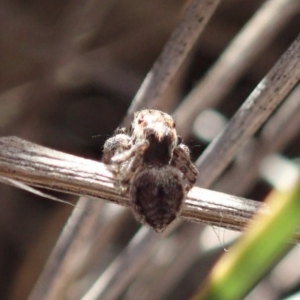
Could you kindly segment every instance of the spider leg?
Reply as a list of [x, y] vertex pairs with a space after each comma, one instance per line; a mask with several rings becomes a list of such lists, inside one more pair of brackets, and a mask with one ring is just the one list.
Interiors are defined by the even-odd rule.
[[129, 150], [132, 146], [132, 142], [130, 137], [125, 133], [125, 129], [123, 128], [119, 128], [115, 131], [115, 135], [107, 140], [104, 145], [103, 152], [103, 162], [109, 165], [112, 161], [112, 157], [116, 156], [118, 154], [123, 153]]
[[121, 153], [117, 154], [111, 158], [111, 163], [115, 164], [119, 164], [130, 159], [135, 156], [138, 156], [143, 153], [145, 149], [149, 146], [149, 142], [145, 140], [137, 143], [128, 150]]
[[145, 150], [149, 146], [149, 142], [145, 140], [132, 145], [132, 140], [130, 136], [126, 134], [126, 129], [120, 128], [115, 131], [115, 135], [111, 138], [106, 141], [104, 145], [103, 156], [103, 160], [105, 164], [110, 164], [112, 170], [120, 181], [119, 185], [122, 195], [128, 191], [128, 186], [135, 172], [138, 167], [142, 162], [142, 156]]
[[191, 161], [190, 157], [190, 153], [188, 148], [185, 144], [180, 144], [175, 148], [173, 152], [173, 156], [170, 164], [177, 168], [182, 172], [183, 176], [183, 178], [187, 180], [187, 183], [185, 187], [186, 191], [186, 193], [190, 190], [197, 180], [198, 172], [196, 168]]
[[121, 175], [120, 180], [120, 184], [121, 192], [122, 194], [126, 194], [129, 190], [129, 186], [131, 183], [138, 168], [141, 166], [143, 158], [142, 154], [137, 154], [137, 155], [132, 158], [132, 159], [121, 164], [121, 171], [118, 173]]
[[141, 154], [137, 154], [128, 164], [126, 170], [127, 171], [123, 173], [122, 179], [122, 183], [127, 184], [130, 182], [133, 177], [134, 174], [141, 165], [142, 163], [143, 157]]

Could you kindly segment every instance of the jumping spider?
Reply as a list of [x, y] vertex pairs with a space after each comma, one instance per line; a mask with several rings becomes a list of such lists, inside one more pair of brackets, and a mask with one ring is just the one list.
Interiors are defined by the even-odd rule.
[[135, 113], [128, 135], [125, 128], [120, 128], [116, 130], [114, 136], [106, 141], [104, 147], [104, 163], [111, 165], [115, 174], [119, 178], [122, 191], [125, 193], [129, 192], [130, 198], [130, 203], [134, 214], [137, 220], [150, 226], [157, 232], [163, 231], [181, 212], [185, 197], [187, 193], [195, 183], [198, 173], [191, 161], [188, 147], [183, 144], [181, 139], [177, 134], [175, 127], [175, 123], [171, 116], [159, 110], [147, 109]]

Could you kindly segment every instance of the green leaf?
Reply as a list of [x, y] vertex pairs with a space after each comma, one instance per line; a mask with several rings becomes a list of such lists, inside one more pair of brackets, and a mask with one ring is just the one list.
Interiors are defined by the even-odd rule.
[[222, 256], [211, 272], [205, 283], [198, 292], [192, 299], [195, 300], [229, 300], [242, 299], [253, 286], [270, 267], [275, 264], [282, 255], [289, 250], [289, 245], [288, 241], [292, 239], [299, 223], [300, 201], [300, 183], [297, 187], [287, 192], [281, 192], [275, 191], [268, 197], [267, 202], [273, 212], [268, 215], [257, 214], [247, 228], [245, 233], [229, 251]]

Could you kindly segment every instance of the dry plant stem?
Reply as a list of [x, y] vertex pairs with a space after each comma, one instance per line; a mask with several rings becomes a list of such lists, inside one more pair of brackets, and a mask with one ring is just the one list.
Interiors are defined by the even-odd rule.
[[[157, 234], [147, 227], [143, 227], [137, 233], [126, 248], [122, 252], [105, 271], [104, 271], [91, 288], [80, 300], [93, 300], [100, 299], [104, 300], [111, 299], [116, 299], [122, 292], [124, 288], [128, 283], [140, 270], [142, 266], [144, 266], [153, 252], [158, 247], [157, 238]], [[166, 232], [162, 234], [166, 236]]]
[[[73, 287], [77, 294], [82, 294], [77, 284], [79, 279], [83, 276], [100, 261], [103, 259], [101, 249], [106, 248], [111, 237], [111, 235], [115, 236], [115, 232], [119, 232], [126, 215], [121, 213], [121, 218], [119, 217], [115, 218], [113, 226], [106, 226], [102, 224], [99, 224], [101, 205], [105, 203], [102, 202], [89, 199], [89, 211], [93, 212], [85, 222], [78, 222], [77, 225], [80, 229], [75, 237], [71, 242], [71, 246], [65, 256], [56, 273], [55, 280], [52, 288], [47, 295], [47, 299], [65, 299]], [[81, 196], [80, 203], [85, 199]], [[80, 288], [85, 292], [85, 286]], [[61, 243], [57, 243], [56, 247], [59, 247]], [[107, 225], [107, 221], [103, 223]], [[49, 261], [51, 263], [51, 257]], [[69, 228], [66, 226], [68, 231]]]
[[[79, 257], [80, 261], [80, 265], [75, 272], [74, 277], [77, 279], [70, 284], [76, 284], [76, 280], [84, 276], [100, 261], [106, 258], [104, 254], [107, 246], [111, 244], [120, 232], [120, 228], [124, 228], [123, 227], [131, 216], [131, 212], [128, 210], [120, 210], [116, 216], [115, 214], [108, 220], [106, 220], [105, 224], [98, 225], [97, 231], [95, 233], [94, 238], [91, 244], [89, 245], [88, 254], [86, 257]], [[105, 214], [105, 208], [104, 211]]]
[[88, 237], [88, 233], [87, 229], [94, 221], [98, 214], [97, 203], [82, 197], [74, 210], [57, 242], [56, 246], [52, 252], [46, 265], [41, 275], [36, 284], [35, 288], [29, 296], [28, 300], [43, 299], [59, 299], [57, 298], [67, 281], [66, 278], [72, 277], [72, 269], [68, 268], [73, 265], [69, 261], [75, 262], [77, 246], [86, 241]]
[[268, 0], [261, 8], [250, 20], [230, 44], [204, 78], [189, 94], [177, 109], [174, 114], [178, 129], [183, 138], [190, 134], [192, 125], [195, 118], [200, 112], [209, 107], [215, 106], [230, 90], [240, 77], [259, 55], [269, 44], [284, 25], [290, 20], [291, 16], [299, 12], [299, 2], [292, 0]]
[[[122, 196], [115, 186], [117, 181], [107, 167], [102, 163], [78, 157], [53, 150], [25, 141], [15, 137], [5, 137], [0, 139], [0, 176], [7, 178], [16, 180], [34, 187], [40, 187], [77, 195], [88, 196], [95, 198], [107, 200], [126, 207], [130, 206], [128, 196]], [[250, 220], [255, 212], [259, 209], [263, 213], [268, 212], [268, 208], [264, 204], [254, 201], [200, 188], [193, 188], [189, 193], [183, 210], [181, 216], [186, 220], [214, 225], [225, 228], [238, 230], [242, 230], [244, 225]]]
[[122, 294], [128, 285], [136, 276], [146, 264], [159, 246], [161, 240], [173, 230], [178, 224], [178, 222], [174, 222], [168, 229], [159, 235], [149, 228], [143, 226], [135, 235], [123, 251], [114, 260], [110, 265], [99, 277], [87, 292], [80, 300], [91, 300], [102, 299], [100, 300], [116, 299]]
[[167, 89], [171, 81], [191, 50], [216, 8], [220, 1], [221, 0], [192, 0], [185, 12], [182, 20], [171, 36], [159, 57], [146, 77], [143, 83], [131, 104], [125, 123], [127, 123], [131, 120], [132, 114], [136, 111], [146, 107], [155, 107]]
[[[195, 260], [194, 258], [199, 256], [202, 251], [201, 247], [199, 245], [199, 238], [198, 238], [201, 233], [199, 229], [200, 228], [187, 226], [185, 229], [174, 237], [176, 246], [175, 250], [177, 251], [176, 256], [168, 264], [163, 266], [163, 270], [159, 274], [157, 277], [157, 271], [150, 279], [150, 284], [147, 279], [149, 275], [147, 273], [147, 277], [141, 277], [141, 282], [136, 283], [141, 285], [143, 287], [137, 286], [138, 289], [142, 288], [144, 293], [147, 291], [147, 296], [149, 297], [144, 297], [144, 299], [166, 299], [166, 293], [174, 286], [174, 282], [178, 282], [180, 278], [184, 275], [186, 270], [193, 264]], [[125, 298], [130, 300], [130, 297]]]
[[[245, 194], [257, 180], [257, 176], [260, 164], [264, 157], [271, 153], [279, 152], [296, 136], [299, 130], [300, 118], [300, 86], [298, 86], [264, 127], [260, 136], [257, 142], [250, 150], [250, 153], [246, 154], [246, 158], [238, 160], [230, 171], [218, 181], [213, 189], [223, 192], [241, 196]], [[242, 151], [241, 156], [245, 156], [244, 151]], [[242, 182], [239, 178], [243, 177]]]
[[[108, 226], [99, 225], [99, 213], [102, 208], [103, 202], [95, 201], [81, 196], [80, 199], [70, 218], [72, 221], [70, 227], [69, 222], [65, 225], [65, 229], [62, 233], [36, 285], [34, 290], [31, 295], [30, 300], [41, 299], [64, 299], [68, 291], [72, 290], [72, 285], [77, 284], [77, 280], [85, 274], [89, 268], [101, 259], [101, 250], [106, 247], [108, 242], [121, 228], [128, 214], [120, 213], [120, 216], [114, 217], [113, 223]], [[80, 293], [77, 286], [76, 291]], [[63, 253], [63, 255], [58, 254]]]
[[300, 117], [300, 84], [291, 93], [288, 98], [264, 127], [259, 138], [259, 142], [262, 143], [264, 148], [268, 148], [270, 152], [278, 151], [279, 152], [292, 140], [299, 131]]
[[271, 70], [258, 85], [230, 121], [224, 131], [210, 144], [195, 164], [200, 172], [198, 179], [198, 184], [202, 187], [209, 187], [216, 179], [226, 167], [236, 154], [239, 149], [262, 124], [286, 96], [300, 79], [300, 36], [298, 36], [294, 42]]

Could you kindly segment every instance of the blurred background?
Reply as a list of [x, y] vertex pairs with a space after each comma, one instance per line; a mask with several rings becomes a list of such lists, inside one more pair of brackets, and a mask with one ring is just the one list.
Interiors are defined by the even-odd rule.
[[[14, 135], [54, 149], [97, 160], [101, 160], [103, 143], [121, 123], [131, 102], [143, 80], [162, 50], [170, 35], [180, 20], [189, 1], [171, 0], [112, 0], [96, 1], [92, 0], [36, 1], [0, 0], [0, 136]], [[0, 299], [25, 300], [33, 287], [71, 211], [70, 207], [1, 184], [0, 192]], [[232, 234], [195, 224], [182, 224], [162, 245], [139, 280], [133, 280], [118, 299], [185, 299], [193, 293], [215, 260], [223, 251]], [[269, 40], [238, 76], [221, 98], [198, 113], [188, 134], [184, 134], [184, 140], [190, 147], [194, 161], [200, 155], [211, 140], [219, 133], [250, 93], [297, 36], [300, 28], [299, 1], [285, 1], [290, 8], [288, 15]], [[163, 101], [156, 107], [172, 114], [191, 90], [207, 73], [233, 39], [261, 7], [264, 2], [259, 0], [247, 1], [227, 0], [220, 3], [196, 45], [173, 81]], [[292, 135], [278, 146], [273, 156], [260, 155], [253, 177], [241, 190], [234, 190], [238, 183], [243, 182], [243, 177], [239, 176], [233, 180], [234, 162], [216, 185], [215, 189], [260, 201], [264, 199], [272, 187], [278, 183], [272, 174], [281, 174], [279, 182], [289, 177], [289, 170], [294, 168], [300, 153], [298, 123], [292, 123]], [[123, 210], [107, 203], [101, 211], [104, 226], [108, 226], [118, 215], [119, 228], [102, 244], [99, 269], [105, 269], [117, 254], [125, 247], [139, 227], [129, 210]], [[300, 272], [294, 271], [292, 257], [299, 257], [299, 250], [296, 246], [291, 253], [290, 262], [281, 266], [290, 281], [286, 283], [277, 275], [283, 272], [272, 273], [249, 295], [249, 299], [274, 299], [300, 284]], [[185, 244], [187, 226], [193, 228], [195, 258], [172, 282], [165, 290], [157, 283], [156, 276], [163, 276]], [[275, 146], [280, 135], [289, 136], [275, 127], [282, 128], [278, 122], [267, 130], [261, 129], [234, 163], [241, 163], [244, 175], [251, 164], [252, 149], [265, 149], [265, 141], [260, 137], [271, 136], [266, 144]], [[76, 299], [74, 289], [70, 288], [64, 299]], [[159, 290], [158, 295], [150, 297], [146, 287]], [[57, 195], [76, 204], [77, 197]], [[267, 21], [272, 24], [272, 17]]]

